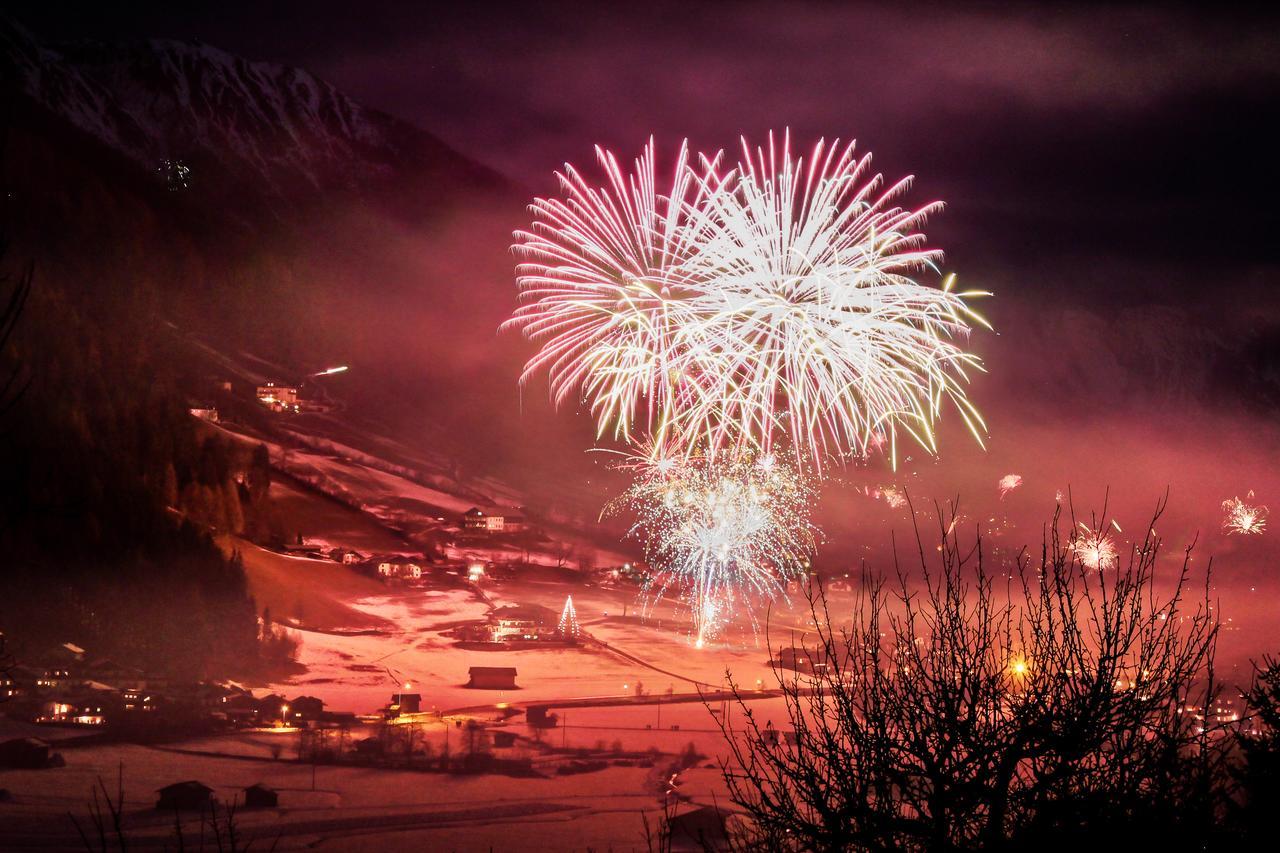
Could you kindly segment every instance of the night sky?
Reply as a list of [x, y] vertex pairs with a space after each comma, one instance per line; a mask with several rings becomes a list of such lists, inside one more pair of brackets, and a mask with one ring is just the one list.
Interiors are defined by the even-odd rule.
[[669, 153], [686, 136], [700, 149], [734, 148], [740, 134], [758, 139], [788, 126], [803, 146], [819, 136], [857, 139], [888, 175], [916, 174], [918, 198], [944, 198], [950, 209], [932, 228], [957, 268], [991, 276], [1007, 272], [1022, 293], [1065, 286], [1091, 297], [1130, 303], [1198, 298], [1207, 289], [1252, 290], [1277, 259], [1270, 233], [1278, 178], [1268, 120], [1280, 83], [1280, 16], [1247, 7], [1167, 7], [1052, 4], [1010, 12], [1003, 4], [969, 4], [960, 9], [930, 4], [633, 3], [581, 12], [574, 3], [436, 10], [425, 3], [288, 3], [258, 4], [129, 4], [129, 10], [16, 4], [16, 14], [46, 38], [194, 38], [252, 58], [302, 65], [357, 98], [413, 122], [538, 193], [553, 190], [551, 172], [566, 160], [589, 162], [597, 142], [629, 155], [652, 133]]

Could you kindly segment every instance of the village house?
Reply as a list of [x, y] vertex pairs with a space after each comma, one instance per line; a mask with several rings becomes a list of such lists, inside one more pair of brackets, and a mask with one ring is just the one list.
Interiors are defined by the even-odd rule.
[[217, 407], [211, 404], [203, 403], [193, 404], [189, 409], [189, 413], [193, 416], [209, 422], [216, 423], [219, 419]]
[[243, 804], [244, 808], [276, 808], [278, 804], [278, 795], [276, 790], [259, 783], [244, 788]]
[[389, 720], [402, 715], [421, 713], [421, 694], [412, 692], [398, 692], [392, 695], [390, 703], [384, 710], [384, 714]]
[[334, 561], [346, 565], [353, 565], [361, 563], [366, 559], [365, 555], [353, 550], [342, 548], [334, 548], [329, 553], [329, 557]]
[[490, 616], [492, 638], [494, 642], [506, 642], [518, 640], [534, 640], [545, 639], [557, 634], [558, 618], [554, 611], [539, 605], [510, 605], [495, 609]]
[[144, 689], [126, 688], [121, 693], [120, 700], [122, 709], [126, 712], [154, 712], [158, 706], [158, 697]]
[[0, 700], [7, 700], [17, 698], [34, 689], [40, 674], [29, 668], [18, 665], [12, 667], [7, 670], [0, 670]]
[[297, 696], [288, 703], [289, 711], [288, 716], [291, 723], [320, 721], [324, 714], [324, 704], [322, 700], [313, 696]]
[[167, 811], [190, 810], [202, 810], [211, 806], [214, 800], [214, 789], [197, 781], [192, 780], [171, 784], [158, 790], [159, 796], [156, 805], [156, 810]]
[[70, 669], [56, 665], [40, 670], [35, 683], [36, 687], [42, 689], [54, 689], [71, 686], [73, 679]]
[[84, 667], [82, 672], [85, 678], [118, 689], [130, 688], [135, 689], [145, 689], [147, 682], [146, 676], [142, 670], [121, 665], [110, 659], [102, 658], [93, 660]]
[[407, 580], [414, 581], [422, 579], [425, 573], [424, 568], [425, 559], [399, 555], [392, 555], [373, 558], [367, 561], [374, 569], [374, 573], [380, 578], [386, 580]]
[[264, 385], [258, 386], [256, 390], [256, 398], [263, 405], [276, 412], [299, 412], [298, 397], [298, 389], [294, 386], [278, 385], [273, 382], [268, 382]]
[[518, 508], [491, 506], [484, 507], [474, 506], [463, 513], [463, 528], [469, 531], [484, 531], [490, 533], [513, 533], [525, 531], [528, 526], [525, 515]]
[[118, 698], [106, 692], [97, 690], [55, 695], [43, 701], [34, 722], [41, 724], [54, 724], [92, 726], [104, 726], [112, 706], [117, 704]]
[[466, 687], [474, 689], [503, 690], [516, 689], [515, 679], [517, 674], [517, 669], [513, 667], [494, 667], [476, 666], [469, 668], [469, 681]]
[[0, 768], [13, 769], [43, 769], [53, 765], [50, 744], [37, 738], [24, 737], [11, 739], [0, 743]]

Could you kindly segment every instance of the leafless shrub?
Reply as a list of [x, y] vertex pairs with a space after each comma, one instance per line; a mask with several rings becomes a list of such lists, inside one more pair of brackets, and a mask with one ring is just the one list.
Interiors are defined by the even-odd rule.
[[1006, 567], [990, 566], [980, 532], [967, 547], [956, 530], [956, 512], [939, 509], [938, 549], [927, 549], [918, 527], [914, 542], [921, 574], [913, 580], [899, 563], [892, 581], [864, 571], [862, 591], [847, 619], [836, 620], [820, 587], [809, 598], [817, 639], [801, 656], [813, 662], [812, 672], [788, 671], [774, 660], [791, 733], [759, 725], [749, 702], [733, 687], [746, 723], [725, 733], [731, 756], [722, 766], [733, 799], [753, 824], [748, 847], [803, 850], [995, 849], [1104, 840], [1109, 848], [1126, 840], [1176, 838], [1180, 846], [1210, 833], [1218, 804], [1222, 737], [1206, 712], [1218, 690], [1212, 671], [1218, 624], [1207, 594], [1191, 596], [1189, 546], [1164, 594], [1156, 589], [1156, 567], [1162, 544], [1154, 529], [1165, 502], [1128, 556], [1100, 569], [1083, 566], [1060, 531], [1061, 511], [1046, 528], [1038, 560], [1024, 551]]

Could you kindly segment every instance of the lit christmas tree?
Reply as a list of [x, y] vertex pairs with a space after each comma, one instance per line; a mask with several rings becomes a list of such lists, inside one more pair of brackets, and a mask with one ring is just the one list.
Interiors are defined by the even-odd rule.
[[557, 631], [565, 638], [576, 639], [579, 634], [579, 628], [575, 609], [571, 595], [567, 597], [558, 625]]

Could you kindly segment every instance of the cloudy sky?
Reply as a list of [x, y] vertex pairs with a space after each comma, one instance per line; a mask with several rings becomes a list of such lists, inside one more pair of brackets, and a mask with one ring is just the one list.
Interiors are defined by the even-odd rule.
[[[1267, 115], [1280, 87], [1280, 18], [1248, 7], [1130, 6], [1115, 10], [1103, 4], [1032, 5], [1012, 12], [1003, 4], [677, 3], [539, 4], [505, 7], [453, 3], [447, 12], [410, 2], [221, 4], [131, 4], [127, 12], [99, 5], [68, 14], [64, 5], [18, 2], [17, 13], [44, 37], [196, 38], [246, 56], [304, 66], [364, 101], [418, 124], [539, 193], [552, 190], [551, 171], [565, 161], [589, 162], [597, 142], [630, 155], [653, 133], [669, 152], [686, 136], [700, 149], [733, 148], [742, 134], [759, 141], [769, 130], [789, 127], [803, 146], [820, 136], [858, 139], [889, 175], [916, 174], [920, 198], [944, 198], [951, 210], [934, 228], [958, 264], [987, 273], [986, 252], [999, 252], [1001, 268], [1072, 267], [1073, 286], [1128, 301], [1199, 293], [1206, 267], [1233, 289], [1253, 281], [1259, 266], [1277, 260], [1269, 222], [1278, 181]], [[1134, 276], [1135, 265], [1156, 272]]]

